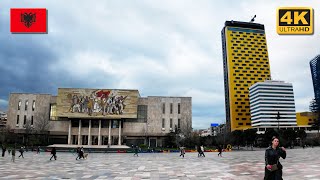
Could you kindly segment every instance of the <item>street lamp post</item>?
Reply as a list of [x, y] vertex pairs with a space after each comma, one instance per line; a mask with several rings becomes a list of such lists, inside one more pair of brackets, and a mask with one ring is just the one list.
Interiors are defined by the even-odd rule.
[[278, 121], [278, 133], [280, 129], [279, 125], [280, 117], [280, 112], [278, 110], [277, 117], [276, 117]]

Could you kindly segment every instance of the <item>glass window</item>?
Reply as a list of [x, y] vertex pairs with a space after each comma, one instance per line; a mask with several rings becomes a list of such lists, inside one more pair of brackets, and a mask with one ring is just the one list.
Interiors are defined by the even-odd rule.
[[21, 106], [21, 100], [19, 100], [18, 105], [18, 110], [20, 110]]
[[173, 103], [170, 103], [170, 114], [174, 113], [173, 112]]
[[180, 130], [181, 124], [180, 120], [181, 121], [182, 120], [178, 119], [178, 127]]
[[171, 117], [170, 122], [170, 127], [171, 129], [173, 125], [173, 121]]
[[27, 111], [28, 107], [28, 100], [26, 100], [25, 103], [25, 111]]
[[138, 105], [138, 113], [137, 115], [138, 121], [142, 122], [146, 122], [147, 120], [147, 105]]
[[33, 125], [33, 116], [31, 116], [31, 125]]
[[19, 115], [17, 115], [17, 119], [16, 123], [18, 126], [19, 122]]
[[163, 117], [162, 122], [162, 128], [165, 128], [165, 119]]
[[32, 109], [33, 112], [35, 109], [35, 100], [33, 100]]
[[112, 120], [112, 128], [119, 128], [119, 120]]
[[51, 104], [50, 107], [50, 120], [57, 120], [57, 115], [56, 104]]
[[165, 104], [164, 102], [162, 108], [163, 114], [165, 114]]
[[24, 115], [24, 123], [23, 123], [25, 126], [26, 122], [26, 115]]
[[180, 114], [180, 103], [178, 103], [178, 114]]

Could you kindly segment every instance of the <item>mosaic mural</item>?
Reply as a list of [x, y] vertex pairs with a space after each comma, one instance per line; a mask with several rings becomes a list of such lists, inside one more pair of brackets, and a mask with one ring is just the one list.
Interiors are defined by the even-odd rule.
[[115, 118], [113, 117], [122, 118], [137, 118], [137, 103], [139, 94], [137, 90], [119, 90], [97, 89], [80, 89], [58, 88], [57, 107], [57, 117], [90, 117], [94, 116], [96, 117]]

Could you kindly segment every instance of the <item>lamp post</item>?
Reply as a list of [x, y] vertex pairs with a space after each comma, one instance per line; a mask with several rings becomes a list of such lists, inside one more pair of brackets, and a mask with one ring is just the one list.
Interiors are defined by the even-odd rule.
[[276, 119], [278, 120], [278, 133], [280, 129], [279, 125], [280, 117], [280, 112], [278, 111]]

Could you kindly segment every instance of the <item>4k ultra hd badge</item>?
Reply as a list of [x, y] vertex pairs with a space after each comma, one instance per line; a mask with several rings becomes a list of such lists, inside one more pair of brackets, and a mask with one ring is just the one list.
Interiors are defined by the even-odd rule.
[[279, 7], [277, 10], [277, 20], [276, 18], [277, 24], [277, 33], [280, 34], [313, 34], [314, 25], [313, 24], [313, 9], [309, 7]]

